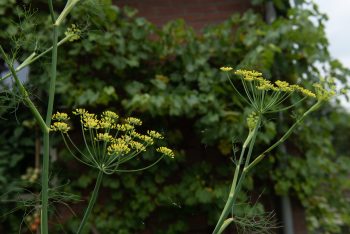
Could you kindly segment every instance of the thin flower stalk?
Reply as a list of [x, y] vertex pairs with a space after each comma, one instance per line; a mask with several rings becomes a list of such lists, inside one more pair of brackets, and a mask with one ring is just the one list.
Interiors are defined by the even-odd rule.
[[[48, 234], [48, 202], [49, 180], [50, 153], [50, 135], [48, 131], [43, 134], [43, 150], [42, 173], [42, 177], [41, 181], [42, 185], [41, 196], [41, 233]], [[58, 27], [54, 26], [53, 27], [52, 50], [51, 65], [49, 87], [49, 95], [46, 114], [46, 121], [45, 119], [46, 126], [51, 126], [51, 121], [52, 115], [54, 102], [56, 81], [57, 71], [57, 54], [58, 32]], [[48, 0], [49, 5], [50, 13], [53, 24], [54, 22], [54, 12], [52, 2], [52, 0]]]
[[97, 177], [94, 189], [91, 195], [91, 197], [89, 201], [89, 203], [86, 209], [82, 220], [80, 224], [76, 233], [76, 234], [80, 234], [85, 226], [91, 213], [98, 196], [99, 191], [103, 176], [104, 172], [100, 170]]

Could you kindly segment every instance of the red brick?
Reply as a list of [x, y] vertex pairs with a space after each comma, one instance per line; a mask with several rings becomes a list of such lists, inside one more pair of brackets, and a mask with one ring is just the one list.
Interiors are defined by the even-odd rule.
[[113, 0], [117, 5], [122, 6], [127, 5], [139, 9], [139, 13], [138, 15], [146, 18], [153, 23], [160, 26], [171, 20], [182, 18], [186, 21], [189, 26], [193, 26], [197, 30], [208, 24], [221, 22], [225, 20], [235, 12], [240, 12], [249, 7], [249, 1], [239, 0], [141, 0]]
[[185, 13], [190, 14], [194, 14], [210, 12], [217, 11], [217, 7], [214, 5], [196, 5], [194, 6], [186, 6], [184, 7], [185, 11]]
[[167, 15], [165, 16], [174, 15], [184, 15], [184, 9], [182, 8], [177, 8], [170, 6], [166, 7], [162, 7], [156, 6], [152, 8], [155, 10], [155, 11], [157, 15], [162, 16]]

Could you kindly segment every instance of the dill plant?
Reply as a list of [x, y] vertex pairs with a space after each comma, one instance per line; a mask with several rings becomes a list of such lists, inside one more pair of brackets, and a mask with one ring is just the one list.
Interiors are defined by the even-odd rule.
[[[2, 46], [0, 44], [0, 54], [9, 68], [10, 73], [1, 78], [0, 82], [12, 76], [17, 87], [23, 99], [23, 102], [27, 105], [40, 127], [40, 129], [43, 135], [43, 151], [41, 185], [41, 213], [40, 217], [41, 233], [48, 234], [48, 211], [49, 189], [49, 176], [50, 154], [50, 128], [54, 102], [57, 71], [57, 60], [58, 46], [68, 41], [78, 39], [79, 36], [74, 34], [78, 31], [69, 30], [66, 36], [62, 40], [58, 41], [59, 27], [62, 22], [70, 12], [75, 4], [79, 2], [79, 0], [68, 0], [65, 8], [64, 8], [56, 19], [52, 0], [48, 0], [51, 21], [52, 23], [52, 47], [46, 50], [42, 53], [38, 55], [34, 52], [27, 58], [15, 69], [14, 66], [14, 59], [10, 59], [8, 55], [5, 52]], [[45, 118], [40, 112], [32, 101], [27, 90], [21, 82], [17, 74], [17, 72], [35, 61], [51, 51], [51, 59], [50, 76], [48, 92], [48, 101]]]
[[[136, 118], [131, 117], [127, 118], [122, 122], [118, 123], [119, 116], [115, 113], [111, 111], [104, 111], [99, 119], [95, 114], [88, 113], [85, 109], [76, 109], [73, 114], [79, 116], [80, 120], [83, 139], [88, 153], [86, 154], [75, 145], [68, 133], [70, 129], [68, 122], [70, 119], [66, 113], [57, 113], [53, 115], [56, 82], [57, 70], [57, 61], [58, 47], [67, 42], [71, 42], [80, 39], [81, 30], [74, 24], [67, 28], [63, 38], [59, 41], [59, 28], [72, 10], [81, 0], [68, 0], [63, 10], [56, 16], [52, 0], [48, 0], [50, 15], [52, 26], [52, 46], [40, 53], [35, 51], [26, 58], [20, 65], [15, 68], [14, 63], [14, 58], [11, 59], [0, 44], [0, 55], [4, 60], [10, 71], [0, 78], [0, 82], [9, 79], [13, 79], [22, 101], [26, 104], [39, 126], [43, 136], [43, 153], [41, 173], [41, 185], [40, 212], [35, 212], [35, 225], [40, 224], [40, 233], [45, 234], [49, 233], [48, 223], [49, 191], [50, 143], [51, 132], [57, 131], [61, 133], [64, 141], [70, 153], [80, 162], [86, 165], [97, 169], [99, 172], [93, 192], [79, 227], [76, 233], [81, 233], [86, 223], [96, 201], [101, 182], [104, 174], [111, 174], [121, 172], [134, 172], [147, 169], [158, 163], [164, 156], [175, 157], [172, 150], [163, 146], [156, 148], [156, 151], [160, 153], [161, 157], [150, 165], [143, 168], [130, 170], [120, 169], [119, 166], [145, 152], [148, 147], [154, 144], [156, 140], [160, 140], [164, 137], [159, 133], [149, 129], [146, 134], [141, 134], [136, 131], [135, 127], [141, 125], [142, 121]], [[48, 101], [45, 115], [41, 114], [38, 108], [32, 101], [28, 91], [21, 81], [18, 76], [18, 72], [49, 53], [51, 53], [51, 58], [49, 75], [50, 77], [48, 90]], [[50, 199], [55, 200], [55, 196], [66, 197], [68, 196], [57, 193], [50, 191]]]
[[[298, 85], [287, 83], [289, 82], [279, 80], [273, 83], [262, 77], [262, 73], [256, 71], [240, 70], [234, 71], [233, 74], [239, 77], [244, 90], [244, 94], [240, 93], [233, 83], [231, 76], [233, 69], [232, 67], [221, 67], [222, 71], [227, 73], [227, 78], [235, 91], [252, 110], [246, 120], [249, 131], [247, 136], [243, 144], [235, 170], [228, 198], [213, 232], [213, 234], [217, 234], [221, 233], [232, 223], [240, 224], [239, 219], [234, 216], [235, 206], [235, 201], [243, 183], [248, 173], [262, 160], [267, 156], [269, 152], [284, 142], [298, 125], [302, 122], [307, 115], [316, 110], [326, 101], [335, 94], [335, 84], [331, 82], [327, 83], [325, 82], [314, 84], [314, 91], [302, 87]], [[303, 101], [308, 98], [316, 100], [317, 101], [299, 117], [283, 135], [281, 138], [256, 157], [252, 159], [252, 155], [257, 135], [262, 126], [263, 117], [269, 114], [284, 111], [295, 107], [298, 103]], [[282, 106], [290, 96], [299, 94], [301, 96], [299, 101], [287, 107]], [[231, 212], [232, 217], [227, 218]]]

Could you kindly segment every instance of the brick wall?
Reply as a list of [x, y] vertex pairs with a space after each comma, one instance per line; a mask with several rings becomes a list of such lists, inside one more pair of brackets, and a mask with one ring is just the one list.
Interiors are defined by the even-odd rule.
[[187, 23], [189, 25], [198, 30], [205, 26], [205, 25], [219, 23], [227, 19], [232, 14], [235, 12], [242, 12], [250, 7], [250, 1], [244, 0], [114, 0], [114, 2], [118, 7], [129, 6], [138, 9], [138, 15], [146, 18], [153, 23], [160, 26], [169, 21], [180, 18], [184, 19]]

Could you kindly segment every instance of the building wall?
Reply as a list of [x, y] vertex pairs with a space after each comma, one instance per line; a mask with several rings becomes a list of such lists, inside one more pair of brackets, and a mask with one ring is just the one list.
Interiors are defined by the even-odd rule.
[[250, 7], [250, 1], [244, 0], [113, 0], [118, 7], [129, 6], [138, 9], [139, 15], [146, 18], [151, 22], [159, 26], [160, 26], [171, 20], [182, 18], [191, 26], [195, 29], [198, 30], [209, 24], [219, 23], [227, 19], [232, 14], [235, 12], [242, 12]]

